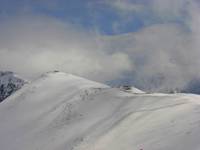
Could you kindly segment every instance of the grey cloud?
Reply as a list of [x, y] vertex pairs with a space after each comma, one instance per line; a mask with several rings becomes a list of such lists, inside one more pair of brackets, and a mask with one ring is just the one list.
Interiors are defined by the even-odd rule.
[[[12, 70], [20, 73], [28, 77], [31, 77], [39, 74], [43, 72], [55, 69], [76, 74], [87, 77], [94, 80], [103, 81], [108, 80], [112, 78], [119, 77], [123, 71], [130, 70], [132, 69], [130, 63], [130, 61], [127, 54], [120, 52], [109, 54], [105, 51], [98, 48], [100, 43], [97, 39], [97, 35], [93, 33], [86, 32], [79, 28], [75, 27], [70, 24], [63, 23], [57, 20], [51, 18], [45, 17], [40, 17], [28, 16], [26, 17], [19, 17], [5, 20], [0, 26], [0, 69], [7, 70]], [[119, 61], [123, 62], [123, 66], [118, 64]]]
[[[187, 8], [187, 12], [189, 16], [185, 21], [184, 25], [172, 23], [156, 24], [144, 28], [137, 32], [125, 34], [108, 36], [103, 35], [93, 32], [87, 32], [77, 26], [48, 17], [44, 16], [37, 17], [35, 16], [17, 17], [4, 19], [0, 25], [0, 70], [12, 70], [31, 78], [47, 71], [57, 69], [63, 71], [72, 73], [99, 81], [105, 81], [121, 79], [125, 74], [130, 76], [134, 84], [144, 89], [158, 91], [164, 91], [178, 88], [183, 89], [189, 84], [191, 80], [200, 78], [200, 52], [199, 47], [200, 33], [199, 26], [200, 24], [199, 9], [195, 3], [191, 3]], [[175, 12], [179, 12], [179, 7], [175, 8]]]
[[175, 89], [177, 88], [182, 89], [192, 80], [200, 77], [200, 59], [199, 61], [200, 52], [198, 48], [199, 47], [197, 42], [194, 42], [197, 40], [193, 33], [194, 32], [189, 32], [180, 26], [176, 24], [162, 24], [158, 25], [154, 25], [136, 33], [131, 33], [124, 35], [119, 36], [109, 39], [112, 41], [107, 42], [107, 49], [114, 49], [117, 51], [122, 51], [127, 53], [135, 66], [133, 70], [134, 73], [132, 77], [136, 82], [138, 86], [148, 90], [154, 90], [163, 91]]

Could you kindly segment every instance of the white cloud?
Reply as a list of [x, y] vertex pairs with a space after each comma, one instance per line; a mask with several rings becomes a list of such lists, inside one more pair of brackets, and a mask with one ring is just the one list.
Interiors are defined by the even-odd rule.
[[159, 15], [159, 16], [163, 18], [166, 17], [179, 17], [183, 15], [182, 13], [183, 13], [186, 8], [187, 10], [187, 5], [191, 2], [193, 1], [189, 0], [166, 0], [168, 1], [164, 0], [152, 0], [152, 10], [155, 10], [153, 11]]
[[132, 61], [134, 65], [133, 69], [135, 72], [133, 77], [137, 84], [142, 87], [147, 89], [158, 90], [165, 90], [179, 88], [184, 88], [192, 79], [196, 79], [200, 77], [200, 62], [199, 55], [200, 57], [199, 45], [196, 38], [196, 33], [186, 31], [183, 27], [176, 24], [158, 24], [144, 29], [136, 33], [131, 33], [123, 35], [118, 36], [111, 38], [107, 45], [107, 49], [114, 49], [117, 51], [122, 51], [126, 53]]
[[144, 9], [144, 6], [140, 4], [136, 4], [131, 2], [127, 0], [105, 0], [106, 3], [115, 9], [116, 9], [123, 12], [135, 12], [140, 11]]
[[[79, 28], [66, 23], [66, 24], [54, 19], [46, 17], [37, 17], [30, 16], [24, 17], [13, 18], [5, 20], [0, 26], [0, 69], [12, 70], [20, 73], [25, 75], [29, 77], [46, 71], [57, 69], [87, 77], [99, 81], [103, 81], [118, 77], [125, 71], [132, 69], [128, 57], [123, 52], [114, 54], [116, 53], [109, 54], [105, 51], [98, 48], [99, 42], [97, 39], [98, 37], [93, 33], [86, 32]], [[125, 65], [118, 65], [118, 61], [122, 61]]]
[[[185, 20], [187, 27], [183, 25], [172, 23], [156, 24], [144, 28], [138, 32], [111, 36], [107, 36], [91, 32], [87, 32], [80, 28], [71, 24], [44, 16], [36, 17], [32, 16], [22, 17], [17, 17], [1, 20], [0, 29], [0, 70], [13, 70], [28, 77], [32, 77], [46, 71], [57, 69], [63, 71], [72, 73], [99, 81], [105, 81], [117, 79], [121, 77], [126, 73], [132, 76], [135, 83], [139, 86], [147, 89], [160, 90], [164, 90], [178, 88], [184, 88], [193, 79], [200, 78], [200, 49], [199, 51], [200, 32], [199, 28], [200, 24], [199, 9], [194, 2], [186, 7], [187, 12], [190, 17]], [[153, 1], [159, 1], [155, 6], [161, 8], [165, 7], [164, 14], [170, 11], [170, 3], [175, 3], [173, 7], [173, 14], [179, 14], [180, 10], [180, 5], [182, 9], [182, 0], [177, 0], [176, 2], [168, 1], [169, 3], [157, 0]], [[124, 9], [126, 5], [123, 4], [120, 9]], [[163, 11], [155, 8], [154, 11]], [[118, 1], [122, 3], [126, 1]]]
[[149, 12], [150, 14], [152, 10], [154, 13], [162, 18], [169, 17], [171, 14], [171, 17], [177, 17], [181, 16], [184, 10], [187, 6], [188, 5], [194, 1], [194, 0], [154, 0], [133, 1], [127, 0], [104, 0], [104, 3], [111, 7], [111, 8], [115, 9], [117, 13], [124, 15], [132, 14], [136, 12], [138, 13], [138, 12], [142, 13], [146, 11], [151, 11]]

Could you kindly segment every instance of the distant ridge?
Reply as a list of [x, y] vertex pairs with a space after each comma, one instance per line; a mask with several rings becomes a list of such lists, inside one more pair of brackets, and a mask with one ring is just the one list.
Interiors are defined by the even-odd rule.
[[17, 76], [15, 73], [8, 71], [0, 71], [0, 102], [1, 102], [9, 96], [15, 92], [23, 86], [26, 82], [26, 81]]

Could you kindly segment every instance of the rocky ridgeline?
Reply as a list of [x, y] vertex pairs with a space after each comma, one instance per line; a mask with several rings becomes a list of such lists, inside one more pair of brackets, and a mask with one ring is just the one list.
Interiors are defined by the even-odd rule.
[[26, 82], [22, 79], [20, 78], [12, 72], [7, 71], [5, 72], [0, 71], [0, 102], [1, 102], [16, 91], [22, 87]]

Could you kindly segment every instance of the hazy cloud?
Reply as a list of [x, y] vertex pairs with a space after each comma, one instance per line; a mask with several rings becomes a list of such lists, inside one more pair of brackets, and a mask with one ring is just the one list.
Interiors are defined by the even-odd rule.
[[[163, 24], [159, 25], [154, 25], [136, 33], [132, 33], [116, 37], [107, 43], [112, 49], [115, 48], [115, 50], [126, 52], [129, 56], [135, 66], [134, 69], [135, 73], [134, 73], [133, 77], [137, 82], [138, 86], [148, 89], [154, 89], [165, 90], [173, 88], [181, 88], [187, 85], [188, 82], [192, 79], [199, 76], [199, 68], [200, 62], [198, 58], [200, 54], [198, 47], [194, 47], [193, 38], [194, 38], [192, 34], [186, 31], [179, 26], [175, 24]], [[116, 46], [119, 42], [120, 46]]]
[[131, 2], [130, 0], [107, 0], [103, 1], [106, 2], [104, 3], [110, 6], [114, 9], [115, 9], [121, 13], [125, 13], [125, 14], [129, 12], [135, 12], [142, 11], [144, 10], [144, 6], [142, 4], [138, 3]]
[[[103, 81], [120, 76], [121, 72], [131, 69], [130, 61], [127, 54], [120, 52], [110, 54], [103, 50], [98, 48], [99, 43], [97, 39], [97, 35], [93, 33], [86, 32], [81, 29], [70, 24], [63, 23], [55, 19], [50, 18], [46, 17], [37, 17], [29, 16], [27, 17], [21, 17], [4, 20], [4, 22], [0, 26], [0, 69], [7, 70], [12, 70], [20, 73], [30, 77], [30, 76], [38, 74], [49, 70], [58, 69], [67, 72], [74, 73], [79, 75], [84, 76], [97, 80]], [[123, 62], [123, 65], [119, 65], [118, 62]]]
[[[168, 16], [180, 17], [186, 15], [183, 19], [182, 23], [171, 22], [157, 23], [144, 27], [137, 32], [115, 35], [102, 35], [97, 31], [86, 31], [81, 27], [68, 22], [64, 22], [44, 15], [34, 15], [6, 17], [1, 20], [0, 29], [0, 70], [12, 70], [30, 78], [34, 77], [44, 72], [56, 69], [86, 77], [94, 80], [106, 82], [107, 81], [120, 79], [127, 75], [131, 77], [131, 82], [138, 86], [148, 90], [169, 90], [177, 88], [183, 89], [189, 84], [191, 80], [200, 78], [200, 52], [199, 48], [200, 34], [199, 25], [200, 27], [199, 7], [197, 1], [178, 0], [170, 1], [152, 0], [149, 7], [163, 17]], [[137, 11], [143, 11], [144, 4], [140, 3], [135, 5], [129, 1], [107, 1], [116, 10], [132, 12]]]

